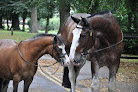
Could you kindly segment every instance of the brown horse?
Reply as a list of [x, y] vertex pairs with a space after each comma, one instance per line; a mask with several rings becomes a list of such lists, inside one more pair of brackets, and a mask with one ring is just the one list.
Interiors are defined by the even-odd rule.
[[53, 56], [58, 62], [64, 63], [64, 65], [68, 65], [70, 61], [68, 55], [66, 54], [65, 47], [63, 40], [59, 36], [50, 34], [39, 34], [29, 39], [22, 41], [19, 43], [18, 43], [15, 41], [10, 39], [6, 39], [0, 40], [0, 77], [1, 87], [0, 85], [1, 90], [0, 92], [7, 92], [7, 90], [8, 84], [10, 80], [13, 80], [13, 92], [17, 92], [18, 84], [20, 81], [24, 80], [24, 92], [28, 92], [29, 87], [32, 81], [37, 69], [38, 64], [38, 60], [41, 56], [45, 54], [49, 54]]
[[61, 31], [61, 35], [65, 43], [66, 47], [66, 51], [68, 52], [70, 60], [74, 63], [68, 65], [68, 67], [65, 67], [64, 70], [63, 81], [62, 85], [71, 89], [72, 92], [75, 92], [75, 85], [76, 79], [83, 64], [82, 64], [79, 66], [72, 66], [85, 61], [85, 57], [86, 58], [91, 61], [92, 81], [92, 92], [100, 90], [99, 89], [99, 85], [98, 72], [101, 67], [106, 66], [109, 70], [109, 88], [108, 86], [109, 92], [114, 92], [115, 90], [116, 78], [116, 74], [118, 70], [120, 62], [120, 58], [123, 48], [123, 39], [122, 32], [120, 28], [119, 24], [117, 20], [112, 14], [110, 11], [104, 11], [106, 12], [101, 12], [93, 15], [85, 14], [76, 14], [68, 18], [63, 27]]

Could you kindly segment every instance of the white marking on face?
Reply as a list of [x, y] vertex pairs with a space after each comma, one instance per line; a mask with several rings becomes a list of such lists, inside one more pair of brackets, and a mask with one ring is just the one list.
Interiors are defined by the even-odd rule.
[[[67, 65], [70, 63], [70, 60], [67, 54], [65, 56], [64, 64]], [[62, 54], [65, 54], [66, 53], [65, 49], [65, 45], [59, 45], [61, 46], [57, 46], [61, 49], [62, 49]]]
[[[73, 60], [75, 56], [75, 52], [78, 45], [79, 45], [79, 41], [80, 35], [82, 31], [82, 29], [76, 28], [72, 31], [73, 35], [73, 38], [70, 50], [69, 58], [72, 60]], [[76, 26], [82, 28], [82, 26], [78, 25]]]
[[103, 34], [100, 32], [95, 33], [98, 35], [96, 36], [101, 36]]

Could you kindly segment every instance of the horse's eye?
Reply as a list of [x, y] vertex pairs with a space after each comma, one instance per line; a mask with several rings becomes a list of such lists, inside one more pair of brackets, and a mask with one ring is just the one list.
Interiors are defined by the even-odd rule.
[[86, 37], [86, 34], [81, 34], [80, 37], [84, 37], [82, 38]]
[[62, 52], [62, 50], [63, 49], [59, 48], [59, 51]]

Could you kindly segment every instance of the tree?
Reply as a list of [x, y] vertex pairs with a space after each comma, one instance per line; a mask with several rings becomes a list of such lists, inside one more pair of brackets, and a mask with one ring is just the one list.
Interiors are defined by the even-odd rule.
[[63, 25], [63, 24], [65, 21], [70, 15], [70, 4], [69, 0], [59, 0], [59, 5], [60, 19], [60, 27], [58, 32], [59, 34], [61, 29]]
[[91, 13], [92, 7], [93, 6], [95, 5], [96, 8], [97, 6], [98, 5], [94, 3], [98, 1], [99, 0], [73, 0], [71, 4], [71, 7], [75, 10], [76, 10], [77, 13]]
[[10, 0], [9, 4], [8, 5], [12, 12], [11, 11], [12, 24], [11, 28], [13, 28], [13, 30], [20, 30], [19, 25], [19, 16], [20, 10], [17, 9], [19, 8], [18, 1], [16, 0]]
[[30, 10], [27, 5], [29, 3], [25, 0], [17, 0], [19, 1], [14, 3], [16, 4], [12, 6], [16, 6], [15, 5], [17, 6], [16, 11], [16, 13], [19, 13], [23, 20], [23, 26], [22, 31], [25, 31], [25, 20], [27, 16], [30, 12]]
[[38, 9], [39, 7], [39, 12], [38, 10], [39, 14], [39, 16], [38, 14], [39, 18], [43, 18], [47, 20], [46, 21], [45, 33], [48, 33], [49, 27], [49, 19], [53, 17], [53, 14], [55, 10], [55, 5], [56, 7], [55, 3], [57, 3], [55, 1], [57, 0], [43, 0], [39, 5]]
[[38, 33], [38, 30], [37, 19], [38, 21], [37, 16], [37, 6], [40, 4], [41, 0], [29, 0], [28, 3], [28, 5], [31, 9], [31, 27], [29, 32], [32, 33]]
[[[2, 11], [3, 15], [3, 18], [7, 20], [7, 29], [9, 30], [8, 20], [11, 19], [12, 19], [12, 28], [15, 30], [20, 30], [19, 25], [19, 16], [23, 14], [25, 12], [25, 13], [24, 16], [29, 12], [27, 12], [26, 11], [28, 11], [28, 6], [27, 8], [26, 3], [22, 2], [26, 0], [6, 0], [2, 1], [4, 0], [1, 1], [2, 5], [1, 7], [3, 12]], [[24, 20], [25, 20], [25, 19], [22, 19]], [[27, 17], [24, 17], [25, 18]], [[23, 28], [24, 30], [24, 27]]]
[[130, 32], [134, 31], [133, 32], [135, 31], [138, 32], [138, 24], [137, 26], [138, 22], [137, 24], [138, 16], [138, 8], [137, 4], [138, 6], [138, 1], [136, 0], [125, 0], [126, 7], [128, 15], [128, 23], [127, 27]]
[[7, 0], [0, 0], [0, 6], [1, 4], [0, 9], [0, 13], [1, 21], [0, 19], [1, 23], [0, 21], [1, 28], [3, 28], [2, 23], [2, 19], [5, 19], [3, 18], [7, 19], [7, 29], [9, 29], [8, 20], [10, 16], [11, 12], [11, 7], [10, 9], [9, 2], [11, 1]]

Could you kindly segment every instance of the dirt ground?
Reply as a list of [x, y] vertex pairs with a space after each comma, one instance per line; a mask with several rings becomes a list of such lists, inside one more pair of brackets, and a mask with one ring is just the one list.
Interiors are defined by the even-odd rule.
[[[121, 62], [120, 65], [120, 67], [116, 77], [117, 77], [117, 84], [116, 82], [117, 87], [116, 91], [119, 92], [138, 92], [138, 87], [137, 89], [138, 83], [138, 63], [133, 63]], [[56, 73], [53, 75], [62, 81], [62, 77], [63, 73], [62, 74], [63, 70], [63, 67], [61, 66], [58, 65], [60, 64], [55, 64], [54, 66], [48, 67], [47, 68], [43, 67], [42, 69], [46, 72], [50, 73], [54, 73], [56, 71]], [[100, 80], [100, 92], [108, 92], [108, 88], [107, 87], [108, 83], [108, 79], [106, 78], [99, 77], [101, 78], [99, 78]], [[89, 88], [90, 90], [92, 80], [91, 80], [91, 75], [89, 75], [90, 77], [88, 79], [82, 80], [80, 80], [76, 81], [80, 83], [79, 84], [84, 86], [84, 87], [88, 89]], [[40, 59], [39, 62], [40, 65], [50, 65], [54, 63], [55, 62], [56, 62], [55, 60], [51, 59]], [[78, 87], [76, 89], [80, 91], [78, 92], [87, 92], [82, 89], [83, 88]], [[58, 68], [57, 72], [56, 70], [57, 68]]]

